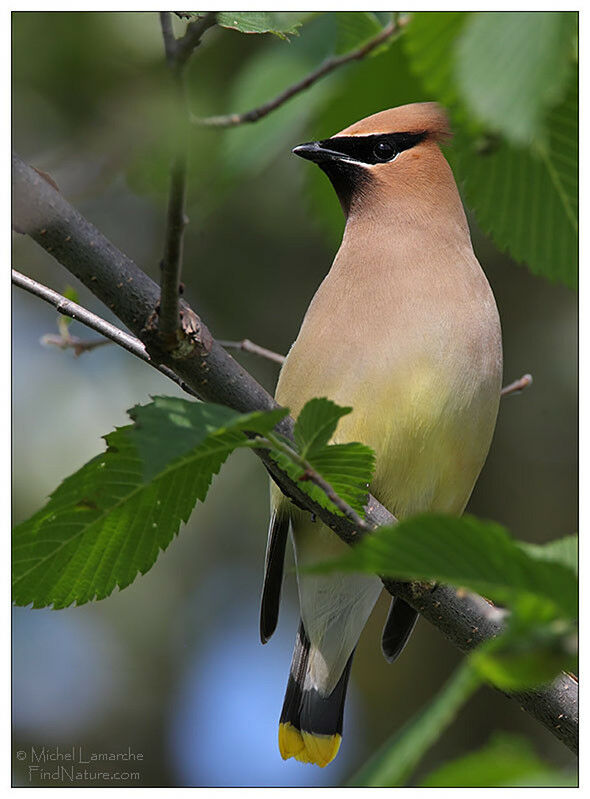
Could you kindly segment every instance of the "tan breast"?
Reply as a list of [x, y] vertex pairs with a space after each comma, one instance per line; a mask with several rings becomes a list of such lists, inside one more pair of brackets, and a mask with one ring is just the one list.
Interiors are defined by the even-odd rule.
[[440, 232], [426, 247], [420, 234], [409, 239], [397, 225], [377, 237], [369, 225], [355, 230], [348, 226], [341, 248], [330, 271], [314, 297], [279, 378], [276, 396], [296, 416], [307, 399], [323, 395], [342, 405], [353, 405], [354, 411], [339, 422], [337, 441], [359, 440], [376, 450], [377, 462], [372, 491], [394, 514], [402, 517], [425, 509], [462, 513], [488, 451], [496, 419], [500, 393], [502, 363], [499, 319], [491, 290], [466, 238]]

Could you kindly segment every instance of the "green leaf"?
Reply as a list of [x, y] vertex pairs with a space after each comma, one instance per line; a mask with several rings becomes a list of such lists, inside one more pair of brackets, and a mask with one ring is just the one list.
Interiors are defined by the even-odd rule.
[[106, 597], [118, 586], [122, 589], [131, 583], [139, 573], [147, 572], [178, 531], [181, 521], [187, 522], [197, 500], [203, 501], [212, 479], [233, 449], [251, 444], [243, 431], [267, 434], [286, 413], [285, 409], [241, 415], [225, 407], [157, 396], [151, 404], [134, 408], [129, 412], [136, 424], [117, 429], [105, 437], [108, 451], [91, 460], [77, 472], [66, 479], [52, 495], [47, 505], [29, 520], [16, 527], [13, 534], [13, 599], [17, 605], [64, 607]]
[[[275, 450], [270, 453], [276, 461], [302, 489], [321, 506], [341, 516], [343, 512], [336, 507], [321, 488], [310, 480], [305, 467], [301, 462], [301, 458], [328, 483], [339, 497], [363, 517], [368, 494], [368, 487], [373, 475], [376, 456], [371, 448], [356, 442], [337, 444], [327, 444], [334, 435], [339, 419], [351, 412], [351, 408], [342, 407], [325, 398], [316, 398], [309, 401], [300, 412], [294, 428], [295, 445], [294, 456]], [[289, 449], [294, 449], [291, 441], [283, 440]]]
[[219, 12], [217, 16], [217, 22], [222, 27], [236, 30], [242, 33], [250, 33], [260, 34], [271, 33], [283, 39], [287, 39], [289, 35], [298, 35], [298, 29], [310, 12], [263, 12]]
[[542, 545], [537, 545], [519, 541], [519, 545], [534, 558], [560, 563], [570, 569], [578, 576], [578, 535], [573, 535], [552, 541]]
[[[77, 303], [79, 302], [79, 295], [75, 288], [68, 284], [64, 289], [63, 296], [70, 301]], [[72, 318], [61, 314], [58, 319], [58, 325], [62, 334], [66, 333], [73, 320]]]
[[471, 663], [482, 678], [492, 682], [503, 691], [514, 691], [537, 687], [548, 683], [561, 671], [577, 671], [577, 654], [578, 642], [576, 626], [573, 621], [555, 617], [551, 607], [546, 601], [532, 594], [522, 594], [513, 601], [506, 631], [502, 635], [481, 644], [470, 656]]
[[434, 771], [421, 782], [420, 787], [436, 788], [443, 787], [523, 787], [527, 786], [566, 787], [576, 785], [576, 777], [548, 767], [546, 762], [539, 757], [524, 737], [497, 731], [483, 747], [447, 763]]
[[337, 37], [335, 51], [338, 54], [343, 54], [358, 48], [374, 37], [382, 30], [382, 26], [373, 12], [338, 12], [334, 14], [336, 19], [337, 31]]
[[457, 134], [451, 156], [468, 206], [474, 209], [479, 224], [483, 231], [490, 234], [501, 249], [507, 249], [516, 260], [526, 262], [532, 272], [574, 288], [577, 283], [578, 249], [577, 197], [578, 187], [577, 76], [575, 76], [564, 102], [549, 115], [548, 122], [548, 149], [517, 149], [503, 141], [478, 142], [463, 134]]
[[339, 420], [344, 416], [352, 412], [352, 407], [341, 407], [326, 398], [315, 398], [307, 402], [297, 418], [294, 430], [294, 438], [302, 457], [307, 458], [309, 454], [326, 446], [334, 434]]
[[506, 631], [501, 635], [482, 644], [469, 655], [472, 664], [482, 678], [491, 681], [502, 690], [513, 691], [535, 687], [548, 683], [561, 671], [577, 671], [577, 631], [573, 621], [555, 617], [550, 605], [544, 600], [531, 594], [522, 594], [513, 601]]
[[562, 671], [576, 672], [578, 663], [577, 656], [577, 637], [574, 631], [560, 622], [556, 621], [544, 626], [535, 625], [530, 629], [521, 630], [515, 617], [511, 616], [507, 632], [496, 638], [485, 642], [470, 654], [470, 662], [482, 678], [492, 683], [500, 689], [508, 692], [535, 688], [549, 683]]
[[64, 289], [63, 296], [69, 300], [78, 303], [79, 301], [79, 297], [78, 293], [75, 288], [68, 284]]
[[511, 608], [507, 631], [477, 648], [470, 656], [474, 667], [481, 676], [504, 690], [513, 690], [540, 685], [550, 681], [560, 670], [576, 669], [577, 637], [573, 621], [577, 614], [577, 581], [573, 570], [530, 549], [511, 539], [506, 530], [496, 523], [484, 522], [469, 516], [458, 518], [425, 513], [391, 527], [383, 527], [363, 540], [349, 553], [339, 560], [314, 568], [319, 571], [350, 570], [367, 571], [406, 580], [434, 580], [473, 590]]
[[455, 107], [459, 101], [459, 94], [456, 86], [454, 64], [454, 50], [455, 44], [470, 15], [465, 12], [419, 12], [414, 14], [401, 40], [408, 55], [412, 70], [420, 76], [424, 85], [438, 101], [449, 107]]
[[572, 75], [563, 101], [546, 115], [546, 140], [532, 148], [517, 148], [500, 138], [486, 135], [481, 123], [470, 114], [457, 87], [455, 58], [457, 42], [475, 14], [465, 12], [415, 13], [401, 40], [413, 68], [433, 97], [450, 109], [456, 134], [448, 155], [466, 203], [475, 213], [478, 224], [484, 232], [489, 234], [500, 249], [506, 250], [518, 261], [526, 263], [532, 272], [574, 288], [577, 281], [577, 260], [578, 124], [577, 75]]
[[423, 514], [387, 527], [382, 527], [364, 539], [342, 558], [324, 565], [323, 570], [367, 571], [405, 580], [434, 580], [473, 590], [501, 603], [514, 603], [523, 596], [532, 596], [538, 600], [536, 614], [539, 615], [539, 604], [546, 609], [547, 619], [561, 615], [570, 620], [577, 617], [577, 583], [574, 573], [563, 565], [535, 557], [521, 548], [510, 536], [506, 529], [497, 523], [483, 521], [468, 515], [459, 518], [436, 514]]
[[577, 25], [577, 14], [570, 12], [496, 12], [472, 13], [457, 42], [456, 57], [456, 81], [469, 110], [493, 131], [500, 132], [517, 145], [543, 139], [545, 111], [562, 101], [572, 63], [572, 43]]
[[394, 787], [404, 785], [423, 755], [435, 742], [452, 722], [460, 709], [473, 694], [480, 684], [479, 680], [467, 662], [463, 662], [436, 697], [385, 744], [351, 780], [348, 785], [358, 787]]
[[[314, 451], [307, 459], [311, 467], [321, 475], [330, 485], [338, 496], [358, 513], [363, 518], [368, 494], [368, 486], [372, 478], [375, 461], [375, 456], [372, 449], [360, 443], [351, 443], [330, 445]], [[321, 488], [309, 480], [304, 469], [285, 454], [274, 451], [270, 453], [273, 458], [290, 477], [299, 484], [300, 488], [322, 507], [338, 515], [343, 515], [342, 511], [336, 507]]]

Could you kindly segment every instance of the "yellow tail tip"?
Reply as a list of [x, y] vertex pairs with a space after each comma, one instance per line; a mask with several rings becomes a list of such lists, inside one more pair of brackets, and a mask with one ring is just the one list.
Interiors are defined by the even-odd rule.
[[329, 764], [337, 755], [341, 742], [341, 735], [316, 735], [298, 730], [290, 723], [279, 724], [279, 747], [282, 758], [287, 759], [295, 757], [298, 761], [315, 764], [322, 768]]
[[290, 723], [281, 723], [279, 726], [279, 748], [281, 756], [284, 760], [295, 757], [303, 750], [305, 750], [305, 745], [300, 732]]
[[336, 756], [339, 750], [341, 742], [341, 735], [337, 734], [333, 735], [320, 735], [303, 732], [301, 734], [303, 739], [309, 760], [307, 762], [314, 763], [323, 768], [331, 762]]

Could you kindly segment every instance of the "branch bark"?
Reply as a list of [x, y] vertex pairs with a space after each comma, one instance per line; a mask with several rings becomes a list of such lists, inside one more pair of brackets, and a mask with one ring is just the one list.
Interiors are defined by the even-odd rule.
[[[79, 279], [103, 302], [143, 341], [152, 360], [169, 368], [201, 399], [218, 402], [242, 412], [271, 409], [277, 406], [273, 398], [212, 337], [197, 315], [183, 302], [185, 316], [190, 319], [192, 347], [182, 357], [176, 359], [162, 348], [157, 336], [153, 335], [153, 311], [159, 295], [159, 288], [147, 275], [72, 207], [58, 191], [17, 156], [13, 156], [13, 228], [29, 235]], [[469, 651], [478, 644], [501, 632], [504, 614], [476, 595], [459, 592], [445, 585], [433, 589], [417, 584], [404, 584], [386, 580], [384, 584], [389, 593], [402, 598], [438, 628], [463, 652]], [[547, 688], [512, 695], [526, 711], [543, 724], [573, 751], [577, 751], [578, 714], [577, 709], [577, 681], [564, 673]], [[334, 515], [314, 502], [276, 466], [265, 450], [255, 450], [283, 491], [300, 506], [314, 513], [348, 544], [356, 542], [363, 533], [346, 517]], [[372, 526], [394, 522], [394, 517], [373, 497], [369, 497], [365, 519]], [[286, 417], [276, 430], [291, 439], [293, 421]]]
[[315, 70], [298, 82], [289, 87], [273, 99], [247, 112], [207, 117], [203, 118], [192, 116], [191, 119], [194, 125], [209, 127], [233, 127], [246, 123], [256, 122], [278, 108], [292, 98], [310, 87], [322, 78], [344, 65], [353, 61], [363, 59], [374, 50], [393, 36], [401, 31], [408, 20], [405, 16], [397, 16], [373, 38], [357, 49], [345, 54], [327, 59]]

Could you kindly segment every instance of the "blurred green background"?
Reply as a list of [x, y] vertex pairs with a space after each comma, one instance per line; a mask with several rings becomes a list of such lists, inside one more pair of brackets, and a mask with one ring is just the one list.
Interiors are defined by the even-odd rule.
[[[13, 698], [14, 750], [46, 745], [81, 746], [87, 751], [142, 751], [140, 786], [335, 786], [346, 780], [386, 738], [428, 702], [459, 661], [459, 654], [422, 619], [403, 657], [390, 668], [379, 653], [379, 638], [387, 603], [382, 597], [361, 639], [353, 670], [341, 755], [325, 770], [280, 760], [276, 742], [277, 726], [297, 622], [296, 592], [290, 554], [279, 631], [265, 648], [258, 643], [257, 613], [268, 518], [268, 483], [265, 471], [249, 452], [236, 452], [215, 481], [207, 500], [148, 574], [102, 602], [58, 611], [13, 609]], [[296, 335], [306, 307], [331, 263], [343, 225], [339, 205], [324, 175], [289, 154], [300, 141], [326, 137], [363, 116], [396, 105], [432, 97], [410, 68], [404, 48], [399, 41], [373, 58], [343, 68], [260, 123], [230, 131], [195, 129], [191, 144], [184, 278], [187, 297], [219, 339], [248, 339], [285, 353]], [[156, 280], [162, 252], [168, 169], [173, 138], [170, 88], [157, 13], [21, 13], [13, 13], [13, 133], [15, 150], [28, 162], [51, 174], [68, 200]], [[577, 531], [577, 298], [573, 291], [535, 276], [500, 253], [470, 217], [475, 249], [495, 293], [503, 326], [506, 382], [532, 372], [535, 384], [523, 394], [503, 399], [491, 452], [468, 508], [472, 513], [502, 522], [520, 539], [542, 542]], [[13, 298], [13, 410], [14, 522], [28, 518], [62, 479], [103, 448], [100, 436], [126, 421], [125, 410], [157, 393], [179, 393], [169, 380], [111, 345], [82, 356], [40, 346], [39, 338], [55, 330], [56, 316], [50, 307], [16, 289]], [[309, 20], [302, 36], [287, 42], [220, 29], [210, 31], [189, 66], [190, 103], [195, 115], [242, 111], [273, 95], [318, 64], [335, 45], [333, 14]], [[481, 689], [421, 764], [414, 781], [444, 761], [483, 744], [495, 729], [526, 733], [543, 759], [560, 766], [572, 765], [573, 756], [514, 703], [491, 689]], [[64, 269], [29, 239], [15, 235], [13, 267], [62, 292], [71, 279]], [[277, 374], [276, 366], [242, 353], [238, 358], [272, 392]], [[75, 285], [82, 304], [115, 321], [83, 286]], [[15, 785], [30, 785], [28, 763], [15, 760]], [[72, 333], [88, 339], [93, 335], [74, 323]]]

